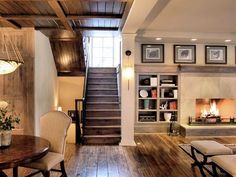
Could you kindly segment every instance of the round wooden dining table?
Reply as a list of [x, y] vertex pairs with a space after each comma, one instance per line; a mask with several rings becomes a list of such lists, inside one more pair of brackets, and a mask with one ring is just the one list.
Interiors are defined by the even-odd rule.
[[49, 149], [50, 144], [48, 140], [39, 137], [26, 135], [13, 135], [11, 145], [8, 147], [0, 147], [0, 177], [4, 176], [4, 172], [2, 170], [4, 169], [13, 168], [13, 177], [17, 177], [18, 176], [17, 167], [25, 163], [29, 163], [30, 162], [38, 159], [46, 155]]

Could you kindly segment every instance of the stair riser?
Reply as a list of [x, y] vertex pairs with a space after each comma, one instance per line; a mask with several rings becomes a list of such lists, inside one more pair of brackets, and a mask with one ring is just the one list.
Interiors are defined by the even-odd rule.
[[93, 80], [95, 81], [88, 80], [88, 85], [93, 84], [107, 85], [113, 84], [117, 84], [117, 82], [115, 81], [107, 81]]
[[88, 86], [88, 90], [90, 88], [99, 88], [103, 89], [101, 88], [107, 89], [112, 88], [117, 89], [117, 84], [108, 84], [110, 85], [106, 84], [107, 85], [101, 84], [89, 84]]
[[88, 95], [118, 95], [118, 91], [116, 90], [89, 90], [87, 91]]
[[117, 83], [117, 82], [116, 78], [88, 78], [88, 82], [108, 82]]
[[90, 102], [118, 102], [118, 100], [119, 102], [118, 97], [89, 97], [91, 96], [87, 97], [87, 101]]
[[120, 128], [85, 128], [84, 131], [84, 135], [109, 135], [120, 134], [121, 132]]
[[86, 114], [87, 117], [117, 117], [121, 116], [121, 112], [119, 111], [87, 111]]
[[120, 127], [121, 123], [121, 120], [119, 119], [101, 119], [103, 120], [97, 119], [87, 119], [85, 125], [90, 126], [104, 126], [115, 125], [119, 125]]
[[87, 109], [119, 109], [120, 108], [119, 104], [87, 104]]
[[114, 68], [89, 68], [88, 72], [91, 73], [116, 73], [116, 69]]
[[118, 137], [114, 138], [107, 137], [105, 138], [90, 138], [84, 137], [83, 142], [84, 145], [119, 145], [121, 138]]
[[90, 78], [91, 77], [115, 77], [118, 75], [115, 73], [88, 73], [88, 77]]

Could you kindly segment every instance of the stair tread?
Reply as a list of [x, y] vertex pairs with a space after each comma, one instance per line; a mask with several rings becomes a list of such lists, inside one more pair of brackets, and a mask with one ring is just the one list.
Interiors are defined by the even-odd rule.
[[118, 97], [118, 95], [87, 95], [87, 97]]
[[120, 138], [121, 136], [122, 135], [114, 134], [110, 134], [108, 135], [85, 135], [82, 137], [89, 138], [94, 138], [92, 137], [97, 138], [104, 138], [111, 137], [111, 138], [115, 137]]
[[97, 126], [91, 125], [92, 126], [88, 125], [88, 127], [86, 124], [85, 128], [121, 128], [121, 126], [119, 125], [104, 125], [100, 126], [96, 125]]
[[121, 117], [86, 117], [86, 119], [93, 120], [100, 120], [111, 119], [112, 120], [121, 119]]
[[86, 111], [120, 111], [120, 109], [100, 109], [97, 108], [93, 109], [86, 109]]
[[88, 104], [120, 104], [120, 102], [93, 102], [89, 101], [91, 102], [85, 102]]
[[88, 91], [114, 91], [112, 90], [116, 91], [119, 89], [116, 88], [88, 88]]
[[115, 76], [88, 76], [88, 79], [117, 79], [117, 77]]

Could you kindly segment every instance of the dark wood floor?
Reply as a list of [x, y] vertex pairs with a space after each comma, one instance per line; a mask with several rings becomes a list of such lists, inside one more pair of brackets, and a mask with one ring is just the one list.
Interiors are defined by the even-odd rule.
[[[213, 139], [221, 143], [236, 143], [236, 137], [203, 138], [199, 137], [191, 138], [185, 138], [181, 137], [156, 134], [141, 134], [135, 136], [135, 140], [138, 146], [134, 147], [108, 146], [83, 146], [68, 144], [66, 149], [65, 162], [67, 172], [69, 177], [199, 177], [201, 176], [198, 169], [192, 170], [190, 165], [192, 161], [178, 146], [179, 143], [188, 143], [194, 139]], [[29, 172], [23, 168], [20, 168], [20, 177]], [[52, 173], [52, 177], [59, 177], [60, 175], [56, 173]], [[12, 176], [11, 171], [7, 170], [8, 176]]]

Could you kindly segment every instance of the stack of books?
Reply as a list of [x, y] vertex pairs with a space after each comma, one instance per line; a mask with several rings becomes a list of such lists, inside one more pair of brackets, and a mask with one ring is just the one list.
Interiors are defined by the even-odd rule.
[[164, 79], [162, 80], [161, 81], [161, 86], [175, 86], [175, 84], [173, 80], [171, 79]]

